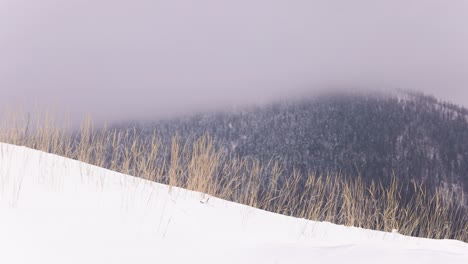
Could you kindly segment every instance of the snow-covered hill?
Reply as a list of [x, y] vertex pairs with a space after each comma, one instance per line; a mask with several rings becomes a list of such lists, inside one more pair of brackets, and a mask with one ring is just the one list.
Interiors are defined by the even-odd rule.
[[[151, 140], [155, 133], [161, 138], [163, 149], [159, 154], [169, 157], [172, 144], [172, 135], [179, 134], [181, 143], [191, 145], [194, 139], [209, 133], [218, 149], [223, 149], [228, 157], [235, 156], [258, 159], [264, 164], [277, 160], [282, 168], [282, 176], [290, 175], [299, 172], [305, 180], [311, 171], [316, 175], [338, 174], [342, 176], [361, 176], [369, 185], [371, 181], [382, 182], [384, 186], [389, 187], [389, 178], [395, 177], [403, 184], [410, 182], [424, 183], [432, 194], [438, 188], [460, 197], [468, 194], [468, 109], [439, 100], [434, 97], [411, 91], [372, 92], [364, 91], [354, 91], [324, 92], [323, 94], [295, 100], [285, 100], [259, 107], [245, 108], [241, 111], [214, 112], [152, 122], [124, 123], [112, 127], [124, 132], [136, 128], [135, 139], [142, 136], [147, 140]], [[412, 197], [415, 192], [402, 190], [402, 196]], [[460, 205], [468, 206], [468, 201], [459, 199]]]
[[399, 263], [468, 263], [468, 244], [458, 241], [421, 239], [402, 236], [396, 233], [385, 233], [304, 220], [275, 214], [196, 193], [147, 181], [38, 151], [0, 143], [0, 263], [44, 263], [51, 264], [74, 263], [241, 263]]

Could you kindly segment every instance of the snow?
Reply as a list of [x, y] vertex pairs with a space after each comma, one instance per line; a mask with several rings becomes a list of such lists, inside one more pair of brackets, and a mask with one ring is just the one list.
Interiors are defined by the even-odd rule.
[[69, 159], [25, 148], [0, 143], [0, 263], [44, 263], [51, 264], [74, 263], [205, 263], [425, 263], [468, 263], [468, 243], [451, 240], [434, 240], [406, 237], [395, 232], [389, 233], [361, 229], [283, 216], [174, 187], [170, 192], [168, 186], [117, 173]]

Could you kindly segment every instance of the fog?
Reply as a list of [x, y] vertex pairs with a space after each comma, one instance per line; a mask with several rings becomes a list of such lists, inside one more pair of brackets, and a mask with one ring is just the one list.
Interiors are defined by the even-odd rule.
[[0, 0], [0, 108], [21, 106], [26, 110], [50, 108], [59, 113], [68, 113], [74, 121], [87, 113], [99, 120], [117, 121], [132, 118], [145, 119], [165, 117], [199, 111], [233, 108], [246, 104], [263, 103], [287, 97], [308, 94], [325, 87], [390, 89], [399, 88], [422, 91], [468, 107], [468, 0], [395, 0], [387, 1], [365, 0], [238, 0], [232, 1], [210, 0], [138, 0], [130, 1], [108, 0]]

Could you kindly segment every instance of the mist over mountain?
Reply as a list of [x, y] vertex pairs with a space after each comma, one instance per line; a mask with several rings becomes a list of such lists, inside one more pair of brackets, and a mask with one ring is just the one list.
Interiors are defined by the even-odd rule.
[[136, 126], [138, 135], [151, 135], [155, 130], [167, 148], [166, 153], [169, 157], [170, 138], [177, 133], [183, 142], [188, 143], [207, 133], [214, 138], [217, 146], [224, 149], [230, 155], [258, 159], [263, 162], [277, 161], [282, 165], [285, 175], [291, 175], [295, 169], [303, 174], [314, 173], [322, 175], [335, 174], [350, 176], [360, 176], [368, 180], [388, 180], [392, 176], [411, 181], [424, 182], [433, 186], [442, 186], [460, 192], [468, 192], [468, 109], [438, 100], [434, 97], [412, 92], [382, 93], [346, 93], [338, 92], [302, 99], [274, 103], [266, 106], [247, 108], [241, 111], [209, 113], [148, 123], [130, 124], [121, 124], [113, 128], [123, 129]]
[[1, 0], [0, 6], [0, 112], [21, 106], [23, 111], [37, 114], [46, 108], [79, 126], [82, 116], [89, 115], [101, 123], [132, 119], [168, 118], [197, 111], [223, 110], [228, 106], [267, 102], [308, 93], [312, 87], [338, 86], [376, 88], [402, 87], [419, 90], [468, 108], [468, 0], [398, 0], [386, 1], [364, 0], [342, 1], [318, 0], [244, 0], [230, 1], [208, 0], [201, 1], [185, 0], [160, 1], [148, 0], [123, 1], [107, 0], [44, 0], [38, 1]]

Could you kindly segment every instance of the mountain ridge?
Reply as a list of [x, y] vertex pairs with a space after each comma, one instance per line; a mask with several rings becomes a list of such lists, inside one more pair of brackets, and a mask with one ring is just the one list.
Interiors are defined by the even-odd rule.
[[278, 161], [283, 165], [286, 174], [291, 174], [295, 169], [303, 173], [330, 174], [358, 175], [370, 180], [376, 177], [381, 179], [395, 176], [411, 181], [424, 182], [462, 192], [468, 192], [468, 109], [416, 92], [399, 90], [392, 93], [366, 93], [360, 92], [323, 94], [319, 96], [273, 103], [265, 106], [247, 108], [241, 111], [208, 113], [148, 123], [130, 123], [112, 127], [120, 130], [134, 126], [141, 135], [148, 135], [156, 131], [160, 136], [165, 145], [170, 146], [170, 136], [177, 133], [183, 141], [188, 142], [207, 133], [215, 139], [216, 144], [227, 152], [243, 157], [252, 157], [265, 162]]

